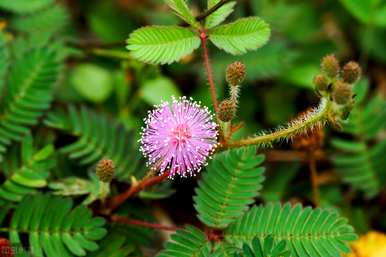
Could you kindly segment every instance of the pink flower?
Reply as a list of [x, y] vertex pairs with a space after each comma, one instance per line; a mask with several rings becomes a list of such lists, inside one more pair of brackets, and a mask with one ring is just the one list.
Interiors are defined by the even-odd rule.
[[185, 96], [178, 99], [173, 99], [172, 103], [163, 103], [150, 112], [148, 116], [145, 120], [146, 127], [143, 128], [141, 140], [141, 151], [148, 159], [148, 165], [160, 169], [161, 173], [170, 168], [170, 177], [177, 175], [185, 177], [199, 171], [203, 165], [206, 165], [208, 158], [217, 145], [217, 125], [213, 120], [213, 116], [209, 111], [207, 107], [202, 107], [191, 99], [187, 100]]

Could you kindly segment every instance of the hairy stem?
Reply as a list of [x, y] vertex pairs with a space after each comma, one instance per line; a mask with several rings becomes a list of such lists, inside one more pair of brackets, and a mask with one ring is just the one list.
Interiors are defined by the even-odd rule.
[[207, 74], [207, 78], [209, 83], [212, 99], [214, 105], [214, 109], [217, 114], [218, 108], [218, 102], [217, 98], [216, 91], [213, 78], [212, 69], [209, 58], [209, 54], [207, 44], [207, 35], [205, 31], [202, 31], [200, 36], [202, 44], [203, 52], [203, 59]]
[[210, 15], [216, 11], [220, 8], [227, 3], [231, 1], [232, 0], [220, 0], [217, 4], [212, 7], [196, 17], [197, 22], [198, 21], [202, 21], [203, 20]]
[[151, 228], [159, 230], [171, 231], [173, 232], [180, 228], [176, 227], [170, 226], [168, 226], [160, 224], [147, 222], [145, 221], [133, 219], [131, 219], [127, 217], [115, 215], [112, 215], [110, 218], [112, 222], [121, 223], [129, 225], [139, 226], [144, 227]]
[[164, 173], [158, 176], [153, 176], [147, 177], [138, 183], [133, 185], [130, 187], [124, 192], [114, 197], [110, 200], [109, 207], [110, 212], [114, 211], [116, 209], [128, 199], [134, 196], [141, 191], [147, 188], [155, 185], [160, 183], [166, 179], [170, 174], [170, 171], [165, 171]]
[[262, 145], [266, 144], [268, 145], [274, 142], [279, 141], [284, 139], [288, 139], [295, 135], [304, 133], [308, 132], [308, 130], [325, 121], [328, 119], [328, 113], [330, 109], [331, 105], [330, 101], [324, 98], [323, 97], [317, 109], [313, 111], [314, 112], [304, 118], [299, 118], [292, 122], [290, 122], [286, 128], [276, 130], [275, 132], [271, 133], [231, 142], [229, 142], [221, 147], [220, 150], [223, 150], [231, 148], [238, 148], [253, 145]]

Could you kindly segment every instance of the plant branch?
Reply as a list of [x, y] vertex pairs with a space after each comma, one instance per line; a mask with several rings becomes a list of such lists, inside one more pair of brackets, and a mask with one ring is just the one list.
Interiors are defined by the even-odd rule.
[[205, 31], [201, 31], [200, 37], [201, 39], [203, 51], [203, 59], [205, 67], [206, 67], [207, 77], [209, 83], [212, 99], [214, 106], [215, 113], [217, 113], [218, 109], [218, 102], [217, 98], [216, 91], [213, 78], [212, 69], [210, 62], [208, 49], [207, 44], [207, 35]]
[[202, 21], [203, 20], [210, 15], [216, 11], [220, 8], [227, 3], [231, 1], [232, 0], [220, 0], [217, 4], [212, 7], [196, 17], [197, 22], [198, 21]]
[[128, 199], [134, 196], [141, 191], [147, 188], [155, 185], [160, 183], [166, 179], [170, 174], [170, 171], [165, 171], [164, 173], [158, 176], [153, 176], [147, 177], [138, 183], [134, 184], [130, 187], [124, 192], [120, 194], [115, 196], [111, 199], [110, 198], [109, 207], [109, 211], [112, 212], [116, 209]]
[[140, 220], [132, 219], [131, 219], [127, 217], [115, 215], [112, 215], [110, 218], [112, 222], [121, 223], [128, 225], [140, 226], [143, 227], [155, 229], [160, 230], [170, 231], [174, 232], [179, 229], [179, 227], [169, 226], [164, 225], [155, 223], [152, 223]]
[[253, 137], [239, 140], [232, 142], [228, 142], [227, 144], [220, 147], [220, 150], [225, 150], [231, 148], [238, 148], [253, 145], [270, 145], [275, 142], [282, 140], [289, 139], [295, 135], [302, 134], [306, 133], [327, 120], [331, 104], [330, 100], [323, 98], [322, 99], [318, 107], [312, 111], [290, 122], [285, 128], [276, 130], [276, 131], [271, 133]]
[[317, 169], [316, 164], [317, 164], [314, 152], [312, 149], [309, 155], [309, 165], [311, 180], [312, 190], [312, 194], [313, 202], [315, 206], [320, 206], [320, 193], [319, 186]]

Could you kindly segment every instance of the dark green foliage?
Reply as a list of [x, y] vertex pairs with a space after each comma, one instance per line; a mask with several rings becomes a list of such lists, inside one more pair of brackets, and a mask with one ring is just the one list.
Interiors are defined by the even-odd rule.
[[214, 160], [210, 162], [208, 169], [199, 183], [199, 187], [196, 190], [196, 196], [194, 197], [195, 207], [198, 212], [198, 216], [200, 220], [209, 226], [216, 228], [224, 228], [248, 209], [248, 205], [254, 202], [254, 198], [258, 195], [259, 191], [262, 187], [261, 183], [264, 179], [263, 173], [264, 169], [258, 166], [264, 161], [264, 155], [256, 155], [256, 148], [252, 147], [239, 150], [232, 150], [224, 152], [215, 156]]
[[13, 202], [20, 202], [25, 195], [36, 193], [38, 189], [47, 186], [47, 180], [50, 170], [55, 164], [54, 160], [52, 156], [54, 152], [54, 148], [52, 145], [48, 145], [38, 150], [33, 147], [32, 135], [27, 135], [22, 142], [21, 147], [17, 147], [12, 151], [9, 152], [6, 157], [6, 161], [2, 163], [2, 168], [8, 175], [6, 180], [0, 187], [0, 199]]
[[186, 228], [179, 230], [174, 234], [172, 235], [171, 240], [165, 244], [165, 250], [161, 251], [156, 257], [192, 257], [196, 256], [203, 257], [210, 257], [211, 243], [207, 240], [206, 236], [203, 232], [196, 228], [191, 226], [187, 226]]
[[236, 254], [235, 253], [235, 257], [289, 257], [291, 253], [291, 252], [287, 250], [287, 244], [284, 240], [277, 243], [275, 243], [273, 237], [269, 236], [268, 236], [264, 239], [260, 239], [256, 238], [252, 240], [251, 246], [247, 245], [249, 244], [244, 244], [242, 248], [242, 253]]
[[350, 251], [347, 243], [356, 239], [357, 237], [351, 226], [347, 224], [347, 220], [339, 216], [335, 211], [324, 209], [303, 208], [300, 204], [293, 206], [289, 204], [282, 205], [278, 203], [276, 204], [268, 204], [265, 206], [254, 207], [241, 218], [227, 228], [225, 232], [225, 237], [227, 241], [241, 246], [243, 243], [252, 241], [256, 237], [263, 240], [267, 235], [271, 235], [275, 241], [284, 239], [288, 242], [288, 246], [291, 251], [291, 256], [302, 257], [306, 257], [310, 256], [315, 257], [338, 256], [342, 253], [346, 253]]
[[91, 211], [84, 206], [80, 206], [73, 208], [73, 203], [71, 199], [41, 195], [37, 195], [32, 197], [26, 197], [16, 209], [11, 221], [9, 235], [12, 245], [20, 247], [21, 241], [20, 233], [26, 233], [31, 247], [30, 249], [33, 256], [39, 257], [42, 256], [61, 256], [65, 257], [76, 256], [86, 256], [87, 251], [94, 251], [98, 249], [98, 245], [95, 241], [99, 240], [105, 236], [107, 230], [103, 227], [105, 223], [104, 219], [99, 217], [92, 217]]
[[386, 101], [379, 95], [368, 101], [364, 101], [367, 94], [368, 86], [365, 81], [357, 85], [356, 91], [358, 104], [351, 113], [348, 123], [344, 125], [343, 131], [352, 135], [353, 139], [336, 138], [331, 142], [339, 152], [333, 158], [338, 172], [342, 177], [344, 181], [350, 184], [355, 188], [364, 192], [367, 197], [373, 197], [378, 194], [386, 180], [386, 176], [383, 171], [386, 164], [385, 154], [386, 152], [386, 140], [379, 140], [374, 144], [373, 142], [381, 132], [385, 131], [386, 125]]
[[0, 158], [6, 151], [7, 147], [14, 141], [20, 141], [29, 131], [30, 126], [34, 125], [38, 122], [38, 118], [42, 115], [44, 111], [48, 109], [53, 98], [53, 88], [58, 78], [60, 68], [60, 64], [57, 60], [54, 52], [46, 48], [33, 50], [27, 53], [22, 59], [18, 59], [12, 66], [7, 85], [7, 91], [4, 100], [4, 108], [2, 112], [2, 118], [0, 121]]
[[66, 146], [60, 149], [60, 152], [67, 155], [72, 159], [77, 160], [78, 164], [82, 165], [93, 164], [102, 158], [108, 158], [112, 160], [116, 168], [116, 177], [122, 180], [128, 179], [133, 174], [141, 171], [143, 162], [141, 160], [133, 132], [124, 128], [122, 124], [112, 122], [102, 114], [98, 114], [95, 112], [83, 107], [78, 111], [74, 106], [69, 106], [67, 111], [60, 110], [50, 113], [45, 121], [46, 125], [52, 128], [58, 129], [70, 134], [79, 138], [75, 143]]

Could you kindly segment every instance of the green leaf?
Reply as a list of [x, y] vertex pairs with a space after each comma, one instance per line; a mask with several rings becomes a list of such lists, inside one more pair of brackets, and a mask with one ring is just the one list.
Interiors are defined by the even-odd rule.
[[[232, 1], [225, 4], [205, 19], [205, 27], [208, 29], [212, 28], [222, 23], [233, 11], [236, 4], [236, 1]], [[211, 8], [220, 2], [220, 0], [208, 0], [208, 5], [207, 9]]]
[[288, 248], [294, 257], [314, 257], [341, 256], [341, 254], [351, 252], [347, 243], [357, 239], [352, 227], [347, 224], [347, 219], [341, 217], [334, 211], [319, 208], [315, 209], [308, 207], [303, 209], [301, 205], [299, 204], [293, 206], [288, 203], [284, 205], [278, 204], [270, 204], [254, 207], [226, 229], [225, 234], [225, 241], [241, 246], [245, 243], [248, 243], [257, 237], [260, 240], [264, 239], [267, 235], [271, 235], [276, 243], [282, 240], [286, 240], [288, 244]]
[[21, 243], [20, 233], [27, 233], [31, 247], [30, 249], [33, 256], [41, 257], [45, 256], [50, 257], [64, 256], [62, 257], [81, 256], [85, 256], [87, 251], [95, 251], [99, 246], [94, 242], [101, 239], [106, 235], [106, 231], [103, 227], [105, 223], [104, 219], [97, 217], [92, 217], [92, 212], [82, 205], [72, 209], [73, 203], [71, 199], [51, 196], [38, 195], [31, 197], [27, 197], [20, 203], [12, 217], [10, 225], [10, 240], [13, 245], [17, 245]]
[[31, 0], [27, 1], [23, 0], [0, 0], [0, 9], [3, 9], [17, 13], [28, 13], [36, 11], [45, 7], [53, 3], [55, 1], [53, 0]]
[[148, 103], [152, 105], [161, 103], [161, 101], [167, 101], [171, 100], [173, 96], [178, 97], [181, 95], [181, 94], [177, 87], [173, 81], [166, 77], [159, 77], [151, 80], [145, 81], [140, 91], [141, 93], [141, 97]]
[[18, 31], [25, 33], [39, 35], [45, 35], [48, 37], [63, 30], [70, 22], [70, 16], [66, 8], [60, 5], [54, 5], [45, 9], [23, 16], [17, 16], [10, 20], [10, 27]]
[[386, 27], [386, 4], [384, 1], [374, 0], [363, 1], [361, 0], [341, 0], [342, 3], [347, 10], [356, 18], [361, 22], [366, 24], [379, 26], [382, 27]]
[[383, 132], [386, 127], [386, 102], [381, 95], [372, 97], [369, 101], [365, 101], [366, 92], [368, 92], [368, 81], [359, 83], [354, 87], [354, 91], [359, 95], [359, 101], [352, 111], [347, 122], [343, 125], [343, 131], [352, 135], [352, 139], [342, 138], [336, 138], [331, 142], [337, 151], [333, 156], [333, 160], [338, 174], [342, 177], [343, 181], [349, 184], [354, 188], [363, 192], [367, 198], [371, 198], [377, 195], [386, 181], [386, 177], [383, 172], [386, 164], [386, 160], [384, 156], [386, 152], [386, 139], [377, 139], [378, 135]]
[[256, 238], [252, 240], [251, 245], [244, 243], [242, 248], [243, 248], [241, 256], [250, 257], [289, 257], [291, 253], [288, 249], [287, 244], [288, 243], [284, 240], [276, 242], [274, 241], [273, 237], [270, 235], [263, 239]]
[[73, 106], [69, 106], [67, 111], [57, 110], [49, 114], [45, 122], [47, 126], [61, 130], [80, 138], [75, 142], [65, 146], [58, 151], [69, 156], [69, 158], [77, 161], [78, 165], [85, 165], [94, 164], [102, 158], [109, 158], [114, 162], [116, 169], [116, 177], [121, 180], [128, 180], [134, 174], [140, 174], [144, 169], [143, 161], [138, 150], [134, 132], [126, 129], [122, 124], [109, 119], [105, 115], [94, 112], [83, 107], [79, 111]]
[[107, 70], [97, 65], [89, 63], [90, 64], [81, 64], [75, 67], [70, 76], [70, 82], [75, 89], [81, 96], [90, 101], [95, 103], [99, 103], [103, 102], [111, 95], [113, 88], [113, 78], [111, 73]]
[[33, 50], [25, 54], [22, 58], [17, 60], [12, 66], [7, 86], [7, 93], [4, 99], [4, 109], [0, 123], [0, 156], [6, 152], [7, 147], [14, 141], [20, 141], [25, 135], [29, 133], [29, 127], [36, 124], [43, 113], [48, 109], [53, 98], [53, 88], [58, 78], [61, 65], [56, 58], [55, 53], [46, 48], [45, 49]]
[[265, 44], [268, 40], [270, 36], [270, 29], [268, 24], [261, 19], [257, 17], [249, 17], [247, 18], [243, 18], [231, 23], [224, 25], [219, 26], [209, 31], [209, 39], [219, 48], [231, 54], [236, 55], [244, 54], [249, 50], [255, 50], [259, 48]]
[[249, 148], [230, 150], [216, 155], [214, 159], [209, 164], [208, 169], [199, 183], [199, 186], [196, 190], [196, 196], [194, 197], [195, 207], [198, 212], [198, 217], [202, 222], [211, 227], [218, 228], [224, 228], [248, 210], [248, 205], [254, 202], [254, 198], [258, 195], [259, 191], [262, 187], [261, 183], [264, 179], [263, 173], [264, 169], [258, 167], [264, 160], [264, 155], [256, 155], [256, 148], [251, 147]]
[[[0, 185], [0, 199], [12, 202], [19, 202], [26, 195], [36, 193], [38, 188], [44, 188], [47, 184], [47, 179], [49, 175], [49, 172], [53, 167], [55, 163], [53, 158], [54, 149], [52, 145], [48, 145], [39, 150], [34, 150], [32, 136], [28, 135], [23, 139], [21, 149], [18, 147], [14, 149], [17, 151], [10, 151], [6, 156], [6, 161], [2, 163], [2, 169], [5, 173], [10, 175], [2, 185]], [[8, 163], [16, 164], [17, 168], [15, 168]]]
[[144, 27], [137, 30], [132, 33], [127, 41], [127, 49], [129, 49], [134, 57], [141, 61], [152, 64], [169, 64], [179, 60], [183, 57], [189, 54], [199, 47], [200, 43], [200, 39], [194, 32], [189, 29], [176, 26], [147, 26], [149, 27]]
[[173, 9], [176, 14], [182, 19], [192, 26], [197, 28], [199, 27], [199, 23], [196, 20], [194, 16], [188, 6], [185, 0], [165, 0], [171, 9]]
[[186, 228], [176, 231], [176, 233], [171, 236], [171, 241], [168, 241], [165, 245], [165, 250], [161, 251], [156, 257], [210, 257], [211, 245], [206, 236], [203, 232], [196, 228], [191, 226], [187, 226]]

